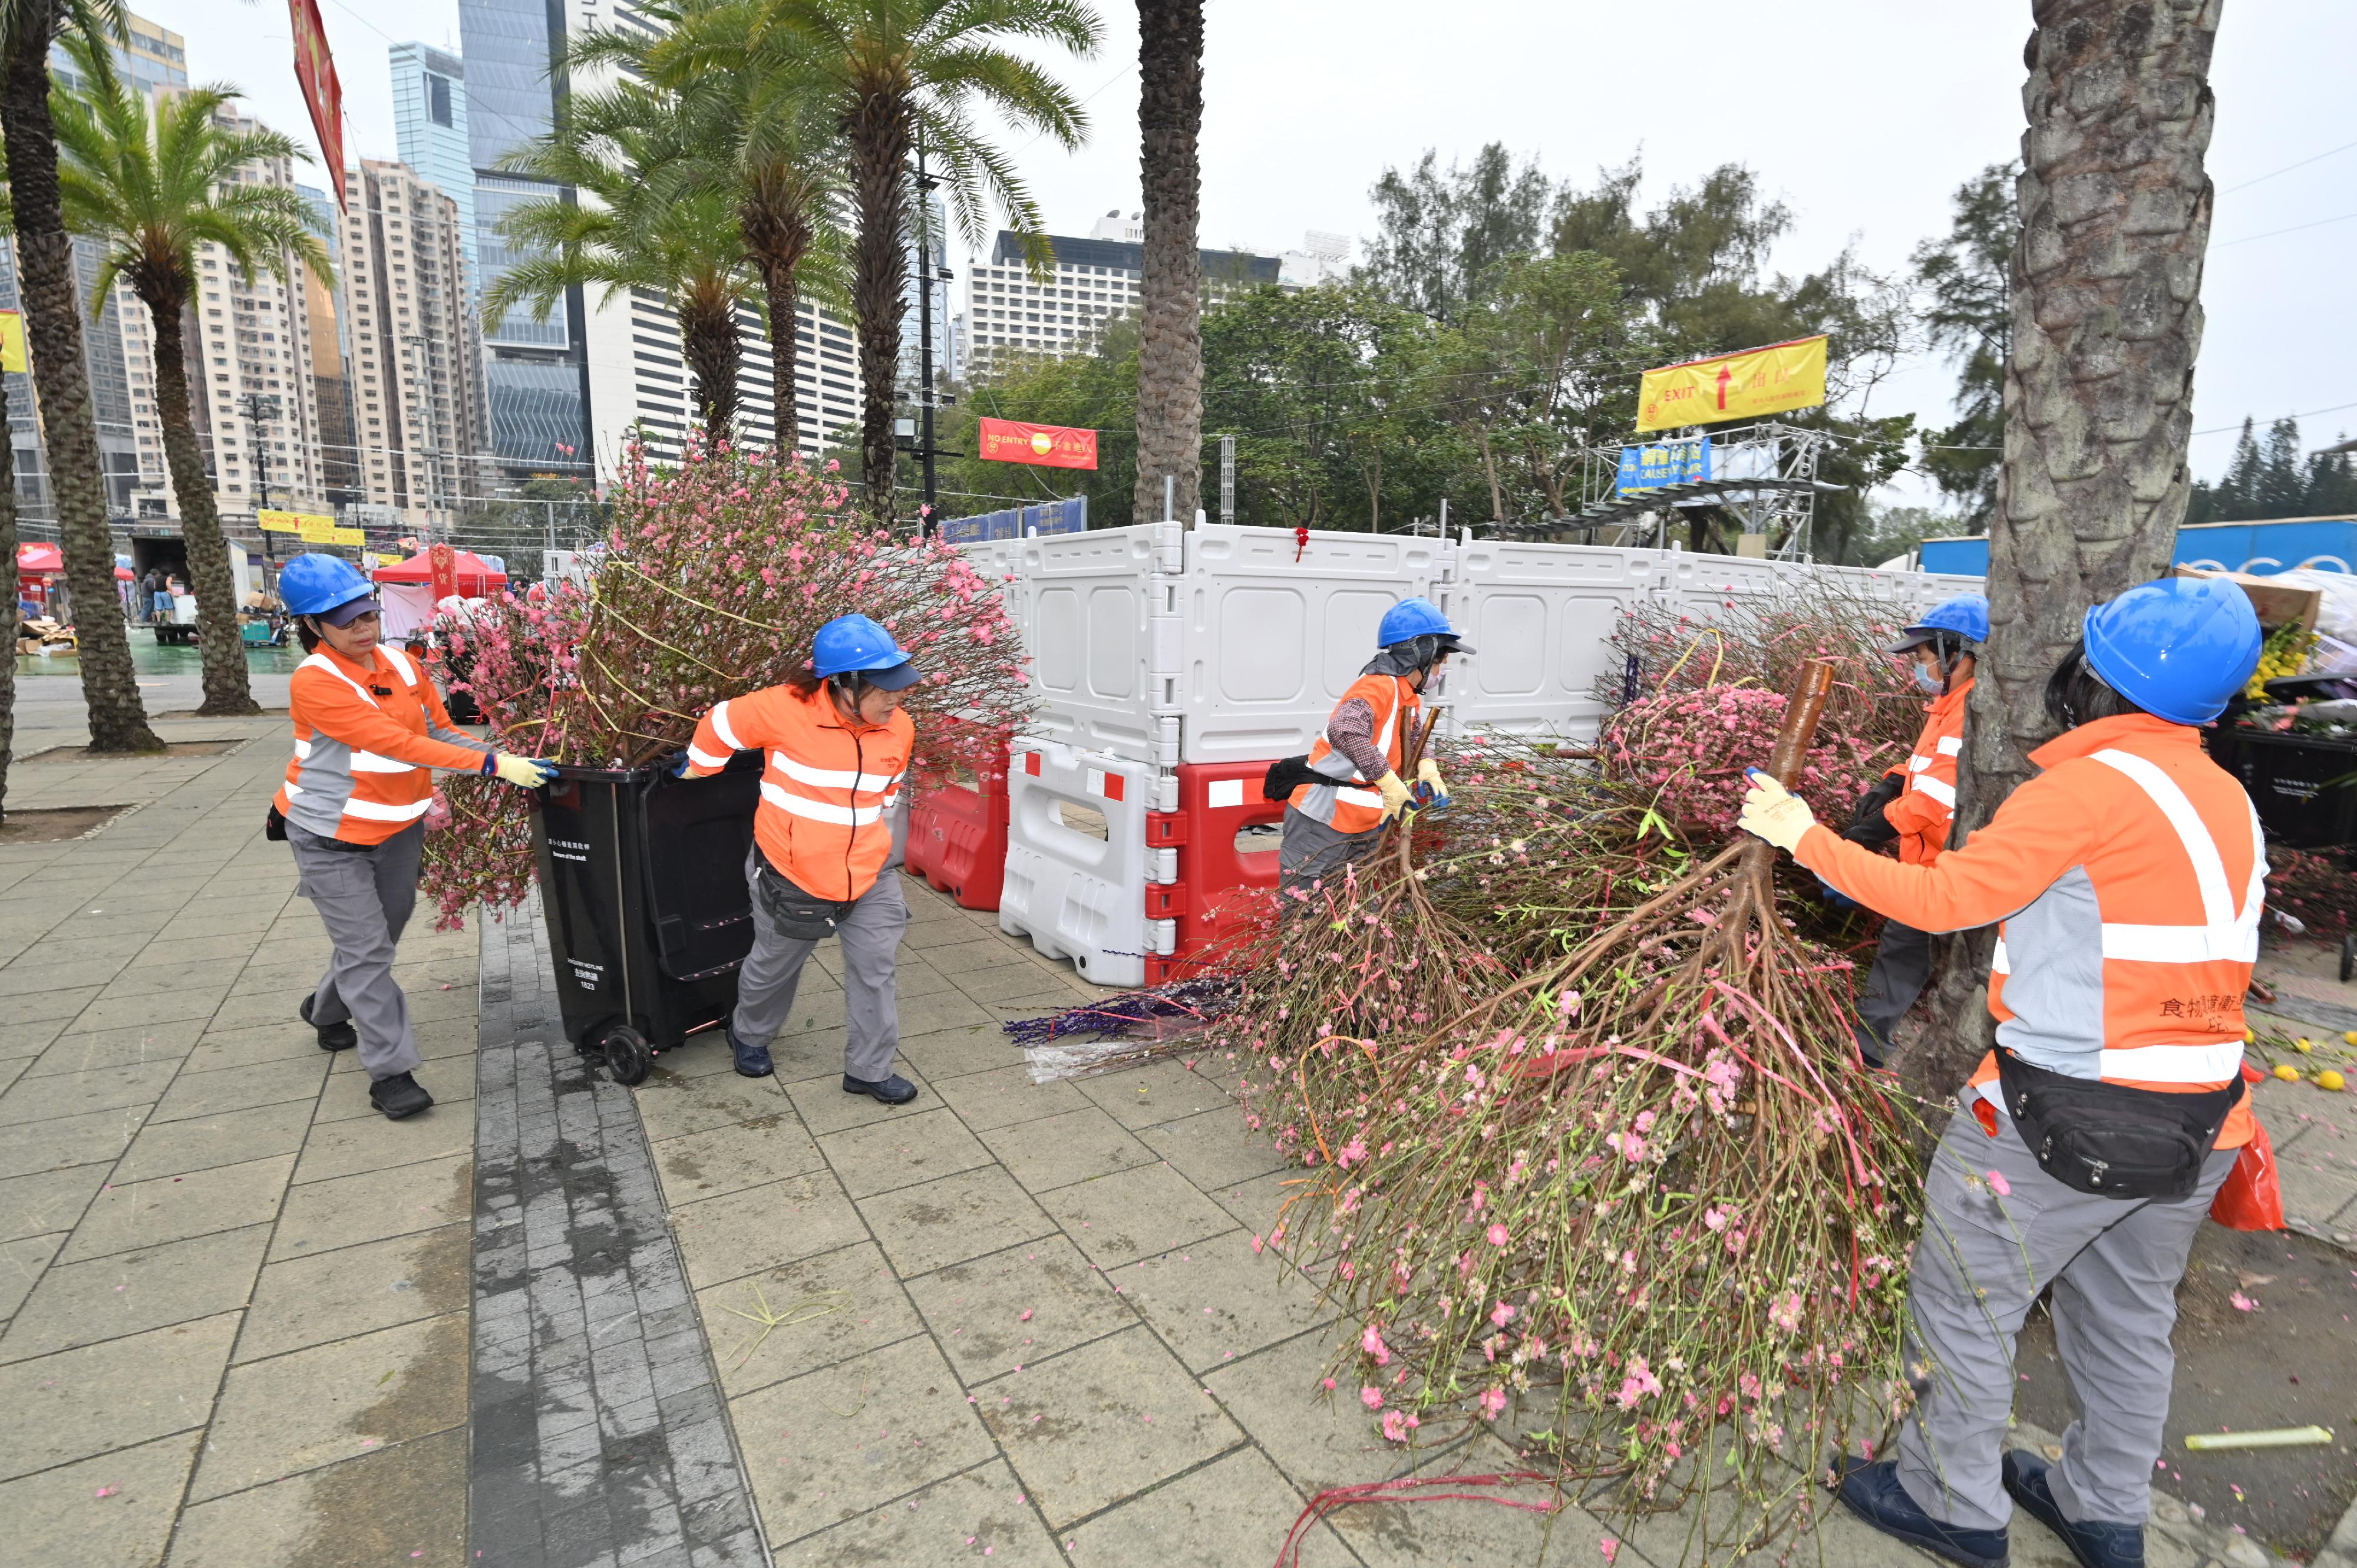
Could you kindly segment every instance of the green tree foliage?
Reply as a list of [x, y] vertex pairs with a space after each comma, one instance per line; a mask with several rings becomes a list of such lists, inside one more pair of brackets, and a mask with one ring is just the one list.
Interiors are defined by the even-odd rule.
[[1386, 169], [1372, 189], [1380, 225], [1364, 268], [1368, 280], [1394, 299], [1438, 321], [1455, 321], [1481, 292], [1486, 274], [1510, 256], [1536, 252], [1555, 199], [1551, 184], [1533, 162], [1517, 171], [1505, 146], [1492, 142], [1482, 148], [1469, 169], [1453, 164], [1445, 173], [1437, 168], [1437, 151], [1427, 149], [1412, 172]]
[[2002, 444], [2002, 386], [2010, 335], [2009, 271], [2018, 225], [2014, 193], [2019, 166], [2009, 162], [1989, 166], [1954, 192], [1952, 227], [1946, 237], [1920, 243], [1910, 257], [1916, 285], [1929, 298], [1921, 318], [1932, 344], [1946, 354], [1957, 370], [1956, 424], [1922, 433], [1922, 470], [1982, 527], [1994, 509]]
[[2348, 452], [2317, 451], [2301, 459], [2298, 425], [2290, 418], [2276, 420], [2260, 439], [2252, 420], [2246, 416], [2227, 469], [2215, 483], [2195, 480], [2186, 521], [2193, 523], [2357, 514], [2357, 466]]

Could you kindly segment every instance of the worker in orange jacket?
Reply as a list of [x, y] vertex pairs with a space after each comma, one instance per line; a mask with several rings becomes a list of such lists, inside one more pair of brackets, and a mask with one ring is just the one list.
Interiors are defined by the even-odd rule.
[[327, 1051], [357, 1047], [373, 1106], [391, 1120], [405, 1119], [433, 1105], [431, 1094], [413, 1077], [421, 1061], [404, 993], [392, 972], [396, 948], [415, 901], [433, 769], [487, 774], [522, 787], [536, 787], [554, 773], [553, 765], [504, 753], [454, 728], [436, 692], [414, 659], [380, 641], [381, 618], [373, 588], [358, 570], [339, 557], [307, 553], [287, 562], [278, 585], [307, 655], [289, 681], [294, 753], [267, 819], [268, 836], [288, 842], [298, 871], [300, 891], [316, 908], [335, 946], [328, 968], [297, 1011]]
[[913, 725], [899, 705], [921, 674], [886, 628], [864, 615], [831, 620], [815, 634], [811, 671], [784, 683], [719, 703], [701, 720], [677, 770], [691, 777], [716, 772], [739, 750], [761, 750], [765, 768], [747, 873], [752, 894], [755, 944], [738, 971], [738, 1001], [727, 1028], [737, 1073], [755, 1078], [774, 1072], [770, 1045], [790, 1016], [801, 971], [818, 940], [833, 935], [842, 942], [846, 1024], [842, 1089], [897, 1107], [916, 1098], [916, 1087], [892, 1070], [898, 1042], [896, 984], [898, 947], [910, 916], [899, 884], [899, 793], [913, 751]]
[[[2136, 587], [2085, 614], [2082, 641], [2050, 677], [2046, 707], [2061, 735], [2029, 755], [2039, 768], [1966, 843], [1922, 865], [1889, 861], [1815, 825], [1806, 804], [1757, 774], [1740, 823], [1864, 906], [1931, 932], [1999, 925], [1988, 997], [1997, 1043], [1964, 1088], [1926, 1181], [1927, 1219], [1910, 1270], [1906, 1360], [1917, 1397], [1891, 1459], [1835, 1458], [1843, 1501], [1873, 1527], [1970, 1568], [2002, 1568], [2013, 1502], [2056, 1531], [2088, 1568], [2141, 1568], [2150, 1477], [2161, 1446], [2173, 1369], [2174, 1296], [2194, 1235], [2252, 1127], [2242, 1076], [2244, 997], [2255, 957], [2266, 867], [2258, 819], [2240, 783], [2204, 756], [2198, 726], [2214, 719], [2255, 668], [2262, 631], [2241, 589], [2215, 579], [2170, 579]], [[2014, 1338], [2032, 1302], [2050, 1283], [2056, 1338], [2079, 1408], [2054, 1465], [2027, 1449], [2001, 1453], [2016, 1386]]]
[[[1910, 658], [1916, 684], [1931, 695], [1926, 720], [1909, 757], [1865, 796], [1843, 837], [1869, 848], [1893, 847], [1904, 865], [1929, 865], [1943, 848], [1954, 810], [1957, 765], [1962, 747], [1966, 703], [1974, 683], [1977, 649], [1988, 637], [1987, 600], [1977, 594], [1946, 599], [1907, 628], [1888, 651]], [[1890, 1047], [1891, 1030], [1915, 1003], [1929, 977], [1932, 944], [1928, 933], [1894, 918], [1884, 923], [1876, 957], [1857, 1003], [1857, 1036], [1862, 1058], [1869, 1066], [1881, 1067]]]
[[[1303, 761], [1313, 779], [1293, 788], [1283, 818], [1280, 843], [1280, 888], [1289, 889], [1313, 884], [1374, 849], [1383, 825], [1414, 798], [1398, 771], [1421, 713], [1421, 693], [1452, 652], [1469, 652], [1441, 611], [1424, 597], [1411, 597], [1391, 607], [1378, 627], [1378, 651], [1339, 702], [1305, 759], [1289, 759], [1285, 766]], [[1448, 791], [1435, 758], [1424, 757], [1416, 771], [1432, 801], [1446, 801]]]

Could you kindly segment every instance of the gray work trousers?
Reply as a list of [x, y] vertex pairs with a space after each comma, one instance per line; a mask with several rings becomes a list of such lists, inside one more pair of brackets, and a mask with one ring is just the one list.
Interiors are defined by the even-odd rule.
[[1928, 981], [1932, 957], [1932, 939], [1928, 933], [1892, 919], [1884, 921], [1878, 951], [1863, 989], [1857, 999], [1858, 1045], [1869, 1064], [1879, 1065], [1889, 1054], [1892, 1030], [1912, 1006]]
[[1280, 891], [1290, 890], [1338, 874], [1347, 865], [1374, 851], [1383, 834], [1383, 825], [1359, 833], [1342, 833], [1288, 805], [1283, 816], [1279, 849]]
[[[888, 866], [836, 929], [842, 950], [847, 1029], [844, 1063], [845, 1076], [874, 1083], [889, 1078], [897, 1049], [899, 1031], [895, 992], [898, 948], [910, 918], [897, 870]], [[748, 1046], [768, 1047], [789, 1021], [802, 967], [818, 942], [781, 935], [771, 921], [759, 886], [760, 865], [758, 849], [748, 855], [747, 870], [755, 930], [754, 943], [738, 972], [738, 1000], [730, 1026], [736, 1038]]]
[[[1967, 1101], [1951, 1121], [1926, 1181], [1927, 1221], [1915, 1252], [1908, 1299], [1910, 1331], [1905, 1367], [1921, 1391], [1898, 1441], [1898, 1479], [1931, 1517], [1966, 1530], [2003, 1529], [2012, 1509], [2000, 1480], [2001, 1452], [2019, 1377], [2014, 1362], [2017, 1334], [2037, 1295], [2051, 1283], [2050, 1312], [2078, 1415], [2065, 1434], [2050, 1485], [2062, 1515], [2074, 1522], [2147, 1523], [2153, 1469], [2161, 1451], [2172, 1383], [2175, 1296], [2195, 1233], [2236, 1160], [2237, 1151], [2212, 1151], [2193, 1195], [2175, 1201], [2118, 1199], [2081, 1194], [2046, 1174], [2005, 1117], [1995, 1138], [1984, 1132]], [[2010, 1190], [2000, 1197], [1991, 1170]]]
[[335, 947], [328, 965], [314, 993], [312, 1021], [315, 1026], [350, 1021], [357, 1027], [360, 1062], [373, 1080], [414, 1070], [421, 1062], [404, 993], [392, 974], [398, 941], [414, 907], [421, 866], [425, 825], [414, 823], [373, 847], [359, 851], [325, 847], [335, 843], [290, 822], [285, 831], [298, 873], [300, 895], [313, 903]]

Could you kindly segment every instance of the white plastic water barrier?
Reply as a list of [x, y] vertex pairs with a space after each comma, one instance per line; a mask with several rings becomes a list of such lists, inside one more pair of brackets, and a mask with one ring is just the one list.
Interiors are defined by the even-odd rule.
[[1175, 945], [1174, 921], [1146, 919], [1145, 893], [1149, 880], [1171, 881], [1167, 868], [1159, 868], [1146, 841], [1146, 812], [1158, 808], [1157, 770], [1153, 765], [1070, 746], [1040, 735], [1016, 737], [1010, 748], [1008, 851], [999, 915], [1001, 930], [1028, 937], [1048, 957], [1070, 957], [1082, 975], [1099, 984], [1134, 987], [1144, 983], [1146, 953], [1169, 953]]
[[1451, 658], [1441, 677], [1441, 692], [1455, 726], [1481, 725], [1515, 734], [1590, 738], [1610, 707], [1594, 697], [1598, 682], [1616, 663], [1609, 639], [1619, 615], [1642, 599], [1660, 596], [1673, 555], [1665, 552], [1497, 541], [1460, 545], [1454, 582], [1439, 590], [1436, 599], [1475, 651]]

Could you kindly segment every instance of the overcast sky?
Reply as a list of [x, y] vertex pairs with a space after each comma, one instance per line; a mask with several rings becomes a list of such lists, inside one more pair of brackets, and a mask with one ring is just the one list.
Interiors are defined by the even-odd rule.
[[[1204, 243], [1283, 251], [1313, 228], [1365, 236], [1372, 227], [1367, 189], [1383, 170], [1437, 146], [1445, 163], [1493, 140], [1583, 182], [1641, 150], [1652, 197], [1730, 160], [1747, 164], [1797, 220], [1773, 260], [1785, 271], [1813, 270], [1853, 239], [1867, 265], [1895, 272], [1918, 240], [1944, 230], [1954, 187], [2018, 148], [2027, 3], [1896, 6], [1886, 0], [1695, 0], [1682, 10], [1544, 0], [1492, 0], [1446, 7], [1404, 0], [1209, 0], [1202, 203]], [[2299, 414], [2309, 447], [2357, 429], [2357, 319], [2347, 282], [2357, 241], [2357, 127], [2347, 113], [2347, 63], [2357, 57], [2357, 6], [2341, 0], [2231, 0], [2212, 66], [2219, 112], [2209, 166], [2221, 192], [2203, 295], [2209, 324], [2197, 372], [2196, 431], [2195, 471], [2214, 476], [2243, 415]], [[1052, 232], [1080, 233], [1106, 210], [1138, 206], [1135, 12], [1109, 3], [1103, 48], [1062, 68], [1093, 123], [1089, 145], [1073, 156], [1039, 141], [1018, 152]], [[264, 119], [308, 143], [308, 121], [293, 77], [286, 12], [275, 0], [135, 0], [138, 12], [186, 36], [194, 77], [237, 81]], [[387, 47], [408, 38], [458, 48], [457, 0], [319, 0], [345, 91], [350, 156], [394, 156]], [[1944, 423], [1952, 381], [1945, 366], [1925, 361], [1878, 390], [1874, 413], [1908, 411]]]

